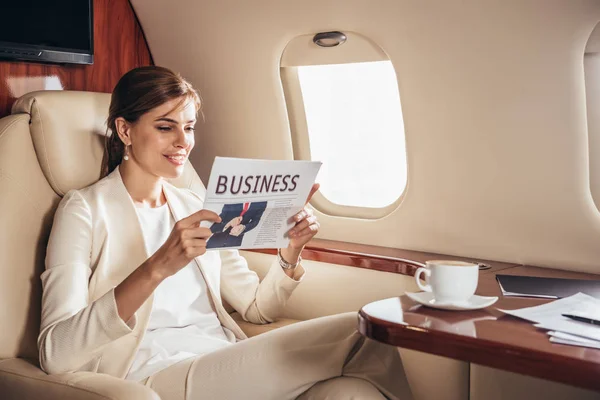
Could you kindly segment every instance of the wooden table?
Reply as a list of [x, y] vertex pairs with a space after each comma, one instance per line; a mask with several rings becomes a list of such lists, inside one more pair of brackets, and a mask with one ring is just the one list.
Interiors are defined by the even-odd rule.
[[[550, 300], [502, 297], [494, 273], [480, 273], [477, 294], [485, 296], [500, 296], [498, 302], [486, 309], [474, 311], [449, 311], [433, 309], [421, 306], [404, 296], [374, 302], [363, 307], [359, 313], [359, 330], [363, 335], [388, 344], [531, 376], [564, 383], [584, 388], [600, 391], [600, 350], [552, 343], [545, 332], [537, 329], [530, 323], [502, 313], [495, 308], [514, 309], [543, 304]], [[600, 276], [534, 267], [517, 266], [496, 272], [503, 274], [584, 279], [600, 279]]]

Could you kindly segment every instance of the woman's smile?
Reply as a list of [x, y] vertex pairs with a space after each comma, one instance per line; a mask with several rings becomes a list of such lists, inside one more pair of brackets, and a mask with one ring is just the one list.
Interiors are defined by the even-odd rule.
[[186, 161], [187, 157], [186, 155], [164, 155], [165, 158], [170, 162], [175, 165], [179, 166], [184, 165], [185, 161]]

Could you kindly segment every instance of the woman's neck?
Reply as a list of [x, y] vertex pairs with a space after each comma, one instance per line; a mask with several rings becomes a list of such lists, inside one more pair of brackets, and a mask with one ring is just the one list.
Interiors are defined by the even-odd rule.
[[123, 182], [135, 205], [139, 207], [158, 207], [166, 203], [166, 199], [162, 190], [163, 183], [163, 179], [147, 172], [131, 161], [123, 161], [119, 167], [119, 171]]

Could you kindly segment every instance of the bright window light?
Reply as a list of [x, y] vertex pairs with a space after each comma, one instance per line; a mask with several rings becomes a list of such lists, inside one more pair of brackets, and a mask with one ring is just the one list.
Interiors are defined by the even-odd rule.
[[321, 193], [330, 201], [340, 205], [360, 207], [381, 208], [389, 205], [398, 199], [404, 191], [407, 181], [407, 170], [404, 127], [397, 81], [394, 69], [390, 61], [297, 67], [307, 120], [311, 159], [324, 162], [317, 180], [321, 183]]

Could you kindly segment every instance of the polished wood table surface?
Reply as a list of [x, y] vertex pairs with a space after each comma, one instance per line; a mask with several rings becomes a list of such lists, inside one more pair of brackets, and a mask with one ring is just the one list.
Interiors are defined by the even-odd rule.
[[[504, 314], [496, 309], [514, 309], [542, 304], [551, 300], [510, 297], [502, 297], [494, 273], [480, 273], [477, 295], [486, 296], [499, 296], [498, 302], [486, 309], [474, 311], [447, 311], [424, 307], [404, 296], [377, 301], [364, 306], [359, 313], [359, 330], [363, 335], [388, 344], [504, 370], [600, 391], [600, 350], [552, 343], [545, 331], [537, 329], [529, 322]], [[518, 266], [496, 272], [502, 274], [583, 279], [600, 279], [598, 275], [586, 274], [532, 267]]]

